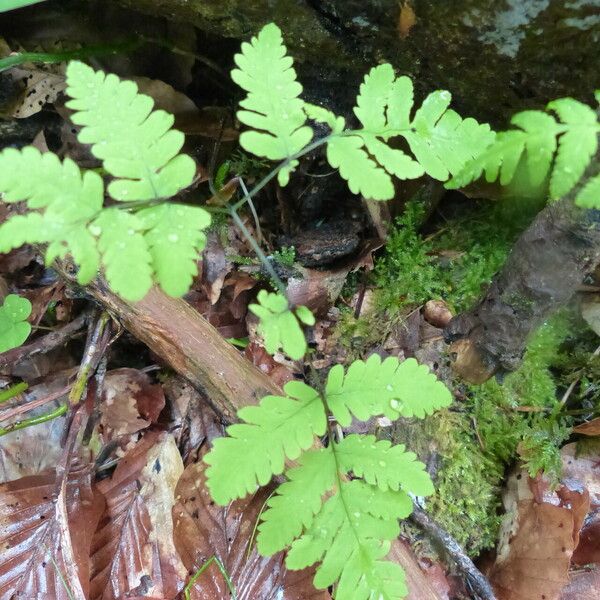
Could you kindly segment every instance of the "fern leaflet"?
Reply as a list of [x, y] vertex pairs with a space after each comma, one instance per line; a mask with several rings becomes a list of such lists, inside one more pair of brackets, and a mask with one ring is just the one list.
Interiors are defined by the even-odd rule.
[[380, 357], [374, 353], [367, 361], [354, 361], [345, 374], [342, 365], [336, 365], [330, 370], [325, 389], [325, 400], [329, 409], [342, 426], [349, 426], [353, 415], [358, 419], [364, 421], [374, 416], [384, 415], [391, 419], [396, 419], [400, 416], [422, 418], [437, 409], [450, 405], [451, 395], [448, 389], [431, 373], [425, 365], [419, 365], [416, 360], [410, 358], [400, 363], [396, 357], [389, 357], [382, 362]]
[[285, 458], [299, 462], [285, 472], [286, 480], [268, 500], [258, 528], [257, 544], [261, 554], [268, 555], [289, 548], [286, 563], [290, 569], [302, 569], [320, 561], [313, 584], [320, 589], [337, 583], [336, 598], [363, 600], [380, 597], [398, 599], [406, 594], [403, 571], [398, 565], [385, 561], [392, 539], [399, 534], [398, 520], [411, 514], [412, 504], [409, 494], [428, 495], [433, 492], [433, 485], [422, 464], [401, 445], [393, 446], [387, 441], [377, 441], [374, 436], [351, 435], [339, 441], [330, 438], [326, 447], [301, 452], [313, 445], [315, 437], [325, 434], [328, 414], [334, 416], [343, 424], [349, 424], [351, 412], [362, 420], [381, 413], [396, 419], [400, 414], [424, 416], [435, 408], [450, 404], [451, 394], [427, 369], [410, 360], [400, 363], [394, 358], [383, 361], [376, 355], [365, 361], [355, 361], [345, 373], [341, 366], [330, 370], [323, 395], [301, 382], [289, 382], [285, 388], [287, 397], [267, 396], [259, 406], [241, 409], [238, 414], [244, 423], [229, 426], [228, 437], [217, 439], [205, 459], [208, 464], [207, 484], [216, 503], [225, 504], [250, 492], [284, 471]]
[[[465, 165], [446, 186], [452, 189], [465, 186], [483, 175], [488, 183], [499, 179], [500, 185], [507, 185], [513, 180], [518, 166], [522, 164], [532, 186], [541, 185], [549, 176], [549, 194], [551, 199], [555, 200], [569, 193], [580, 180], [598, 149], [598, 136], [600, 132], [600, 123], [594, 110], [585, 104], [571, 98], [562, 98], [549, 103], [546, 110], [555, 112], [559, 121], [551, 113], [535, 110], [522, 111], [513, 116], [511, 122], [516, 128], [497, 134], [495, 141], [483, 152]], [[593, 188], [580, 190], [575, 202], [581, 206], [600, 207], [600, 199], [592, 200], [589, 193]]]
[[31, 327], [27, 320], [30, 315], [32, 310], [32, 306], [29, 300], [14, 294], [8, 294], [0, 308], [0, 353], [17, 347], [24, 343], [31, 331]]
[[76, 111], [72, 118], [73, 122], [83, 126], [78, 136], [79, 142], [92, 144], [92, 153], [103, 162], [105, 170], [118, 179], [109, 184], [107, 191], [114, 199], [126, 201], [155, 199], [171, 197], [192, 182], [196, 170], [194, 160], [186, 154], [178, 154], [184, 142], [184, 134], [172, 128], [174, 117], [162, 110], [152, 111], [154, 101], [148, 96], [138, 93], [136, 83], [129, 81], [123, 81], [113, 74], [105, 74], [77, 61], [72, 61], [67, 68], [67, 93], [73, 99], [66, 103], [68, 107]]
[[263, 337], [265, 348], [271, 355], [281, 349], [294, 360], [299, 360], [307, 351], [306, 340], [300, 323], [314, 326], [315, 320], [310, 310], [303, 306], [296, 307], [295, 312], [290, 309], [286, 298], [282, 294], [270, 293], [265, 290], [261, 290], [257, 297], [259, 304], [249, 304], [249, 310], [259, 317], [258, 331]]
[[204, 459], [211, 466], [207, 471], [208, 485], [214, 500], [220, 504], [227, 504], [231, 499], [243, 497], [269, 482], [272, 476], [283, 472], [285, 458], [295, 459], [314, 443], [314, 435], [324, 435], [326, 428], [326, 422], [324, 408], [317, 392], [303, 383], [292, 381], [285, 385], [286, 397], [268, 396], [262, 399], [260, 405], [241, 409], [237, 415], [247, 423], [231, 425], [227, 430], [229, 436], [215, 440], [213, 449]]
[[[29, 209], [45, 209], [43, 215], [36, 212], [13, 216], [0, 226], [0, 252], [7, 252], [26, 243], [47, 243], [46, 258], [47, 264], [70, 250], [80, 268], [77, 277], [79, 283], [86, 284], [96, 275], [99, 264], [99, 255], [92, 237], [87, 229], [88, 222], [101, 211], [103, 200], [103, 185], [101, 177], [93, 172], [82, 173], [74, 162], [67, 158], [62, 163], [57, 156], [51, 153], [42, 154], [34, 147], [27, 147], [20, 151], [9, 148], [0, 153], [0, 189], [6, 202], [26, 202]], [[22, 173], [29, 173], [26, 178]]]
[[[238, 68], [231, 72], [232, 79], [249, 94], [239, 104], [244, 110], [238, 111], [237, 116], [240, 121], [255, 130], [241, 133], [240, 144], [245, 150], [272, 160], [290, 159], [310, 142], [313, 135], [311, 128], [305, 125], [306, 117], [303, 108], [303, 101], [299, 98], [303, 87], [297, 82], [292, 60], [286, 53], [280, 30], [274, 23], [265, 26], [251, 42], [242, 44], [241, 52], [233, 57]], [[279, 171], [278, 177], [282, 186], [287, 183], [290, 174], [298, 164], [297, 160], [291, 160], [287, 166]]]

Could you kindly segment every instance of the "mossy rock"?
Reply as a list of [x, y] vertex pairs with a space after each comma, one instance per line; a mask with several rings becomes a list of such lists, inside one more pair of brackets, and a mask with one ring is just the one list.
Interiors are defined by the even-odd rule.
[[529, 106], [541, 106], [557, 96], [572, 95], [586, 101], [591, 100], [593, 89], [599, 85], [600, 0], [458, 0], [452, 3], [433, 0], [323, 0], [319, 2], [308, 0], [117, 0], [122, 4], [141, 11], [192, 24], [217, 36], [244, 39], [255, 33], [267, 22], [274, 21], [282, 28], [290, 51], [302, 65], [308, 86], [336, 83], [336, 99], [343, 105], [343, 94], [353, 95], [364, 72], [379, 60], [390, 60], [399, 71], [414, 76], [422, 93], [436, 88], [452, 90], [458, 110], [502, 126], [509, 114]]

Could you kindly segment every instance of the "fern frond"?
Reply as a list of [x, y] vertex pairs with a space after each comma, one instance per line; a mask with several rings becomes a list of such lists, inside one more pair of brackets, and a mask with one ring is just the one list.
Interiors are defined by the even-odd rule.
[[[338, 492], [326, 501], [321, 511], [303, 535], [293, 543], [287, 555], [286, 566], [292, 569], [303, 569], [321, 560], [314, 579], [315, 588], [326, 588], [339, 580], [343, 591], [337, 590], [337, 597], [352, 600], [368, 600], [372, 598], [401, 599], [407, 594], [402, 568], [380, 561], [389, 551], [389, 542], [399, 534], [398, 519], [407, 517], [412, 510], [412, 502], [406, 493], [389, 490], [385, 491], [358, 480], [342, 483]], [[384, 571], [388, 576], [381, 577]]]
[[32, 310], [32, 306], [29, 300], [14, 294], [8, 294], [0, 308], [0, 353], [17, 347], [24, 343], [31, 331], [31, 325], [26, 321]]
[[115, 75], [97, 71], [79, 61], [71, 61], [67, 69], [67, 94], [73, 99], [67, 102], [67, 106], [75, 111], [71, 118], [74, 123], [83, 126], [78, 136], [80, 142], [92, 145], [92, 154], [103, 161], [105, 170], [118, 179], [108, 184], [108, 193], [117, 200], [130, 201], [169, 198], [192, 183], [196, 168], [193, 159], [186, 154], [179, 154], [184, 142], [184, 134], [172, 128], [174, 117], [162, 110], [152, 110], [154, 103], [150, 97], [139, 93], [136, 83], [121, 80]]
[[310, 526], [315, 515], [321, 510], [323, 495], [332, 488], [336, 480], [336, 472], [335, 457], [330, 447], [307, 452], [299, 459], [299, 466], [286, 471], [287, 480], [278, 487], [275, 494], [267, 501], [267, 508], [261, 516], [257, 541], [259, 552], [264, 555], [271, 555], [286, 548], [302, 533], [303, 529]]
[[27, 147], [22, 150], [7, 149], [0, 153], [0, 191], [7, 202], [25, 201], [29, 209], [44, 209], [42, 213], [34, 212], [13, 216], [0, 226], [0, 252], [6, 252], [25, 243], [47, 243], [46, 258], [47, 263], [70, 251], [79, 269], [77, 280], [83, 284], [88, 283], [97, 273], [99, 266], [99, 255], [92, 237], [87, 230], [87, 224], [102, 210], [103, 196], [103, 182], [99, 175], [93, 172], [82, 173], [77, 165], [67, 157], [63, 162], [53, 153], [41, 153], [33, 147]]
[[[248, 93], [246, 98], [239, 103], [243, 109], [236, 114], [239, 120], [255, 130], [241, 133], [240, 144], [248, 152], [274, 160], [288, 159], [304, 148], [311, 140], [313, 133], [311, 128], [305, 125], [306, 115], [303, 109], [304, 102], [299, 98], [303, 87], [297, 82], [292, 60], [286, 53], [280, 29], [272, 23], [265, 26], [250, 42], [242, 44], [241, 53], [235, 55], [234, 59], [238, 68], [233, 70], [231, 74], [233, 80]], [[280, 184], [285, 185], [290, 173], [298, 165], [296, 160], [279, 172]]]
[[113, 208], [104, 210], [91, 226], [91, 230], [99, 237], [98, 247], [101, 252], [107, 280], [112, 289], [126, 299], [132, 301], [139, 301], [146, 295], [152, 284], [151, 256], [141, 231], [143, 227], [140, 219], [136, 215]]
[[165, 204], [141, 210], [137, 214], [146, 232], [144, 236], [152, 257], [152, 264], [157, 281], [166, 292], [173, 296], [181, 296], [188, 291], [197, 272], [198, 255], [206, 246], [206, 237], [203, 232], [211, 223], [210, 213], [199, 207]]
[[265, 290], [261, 290], [257, 297], [259, 304], [251, 304], [247, 308], [259, 318], [258, 332], [262, 335], [267, 352], [273, 354], [282, 348], [284, 352], [294, 360], [299, 360], [307, 352], [307, 343], [300, 322], [309, 325], [314, 325], [315, 319], [311, 312], [305, 307], [297, 307], [294, 313], [289, 307], [287, 299], [282, 294], [270, 293]]
[[335, 444], [335, 453], [338, 466], [343, 472], [348, 473], [352, 472], [356, 477], [362, 478], [369, 484], [378, 486], [382, 490], [390, 489], [395, 490], [401, 489], [419, 496], [427, 496], [433, 494], [434, 489], [430, 476], [425, 470], [424, 464], [418, 461], [414, 453], [406, 451], [403, 445], [392, 446], [390, 441], [386, 440], [377, 441], [375, 436], [370, 435], [364, 436], [352, 434]]
[[598, 136], [600, 132], [600, 124], [595, 111], [588, 106], [571, 98], [564, 98], [548, 103], [547, 110], [555, 111], [560, 121], [547, 112], [532, 110], [525, 111], [515, 114], [510, 122], [518, 128], [498, 133], [493, 144], [462, 168], [446, 186], [451, 189], [465, 186], [484, 174], [486, 181], [492, 182], [499, 178], [500, 185], [507, 185], [514, 179], [518, 164], [522, 163], [532, 185], [541, 185], [550, 175], [549, 188], [550, 198], [555, 200], [567, 194], [578, 183], [598, 148]]
[[207, 470], [207, 483], [215, 502], [224, 505], [236, 498], [240, 498], [255, 491], [258, 486], [267, 484], [272, 476], [283, 472], [286, 457], [292, 460], [298, 458], [302, 450], [308, 449], [314, 443], [314, 436], [324, 435], [326, 428], [326, 415], [318, 392], [303, 383], [293, 381], [286, 384], [284, 390], [287, 396], [268, 396], [262, 399], [259, 406], [245, 407], [237, 413], [245, 423], [231, 425], [227, 430], [228, 437], [216, 439], [212, 450], [204, 459], [210, 466]]
[[354, 361], [345, 374], [342, 365], [335, 365], [329, 372], [325, 392], [325, 400], [328, 407], [342, 426], [348, 426], [352, 419], [351, 414], [360, 420], [367, 420], [373, 416], [384, 415], [395, 420], [400, 415], [407, 417], [417, 416], [421, 418], [439, 408], [450, 405], [452, 400], [450, 393], [446, 386], [435, 377], [425, 365], [420, 365], [412, 358], [400, 363], [396, 357], [389, 357], [382, 362], [380, 357], [374, 354], [366, 361]]
[[[361, 85], [355, 113], [364, 128], [335, 135], [328, 142], [327, 156], [330, 164], [348, 181], [351, 191], [372, 199], [383, 200], [392, 198], [394, 191], [390, 174], [400, 179], [415, 179], [426, 173], [439, 180], [446, 180], [450, 174], [455, 174], [471, 159], [476, 156], [493, 141], [494, 135], [488, 125], [481, 125], [471, 118], [463, 120], [454, 110], [448, 110], [452, 95], [445, 91], [432, 92], [410, 120], [414, 99], [412, 80], [404, 76], [396, 79], [392, 66], [386, 63], [371, 69]], [[388, 146], [388, 139], [399, 136], [405, 138], [413, 154], [414, 159], [401, 150]], [[325, 122], [339, 126], [330, 114], [316, 114]]]

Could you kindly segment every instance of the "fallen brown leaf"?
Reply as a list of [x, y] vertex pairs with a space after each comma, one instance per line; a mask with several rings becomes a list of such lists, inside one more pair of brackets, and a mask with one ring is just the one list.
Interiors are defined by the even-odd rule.
[[588, 422], [580, 424], [573, 429], [574, 432], [584, 435], [591, 436], [600, 436], [600, 416]]
[[45, 598], [57, 600], [87, 599], [89, 575], [89, 551], [92, 535], [102, 509], [103, 499], [92, 491], [90, 469], [83, 464], [73, 468], [62, 490], [57, 494], [54, 472], [27, 477], [0, 485], [0, 600], [10, 600], [13, 596], [31, 599]]
[[554, 495], [548, 491], [544, 492], [542, 501], [536, 501], [535, 494], [525, 473], [510, 476], [505, 502], [508, 511], [503, 523], [502, 536], [498, 549], [496, 561], [488, 575], [498, 600], [531, 600], [538, 597], [547, 600], [558, 600], [563, 589], [569, 580], [569, 567], [572, 554], [578, 542], [579, 532], [589, 508], [589, 493], [576, 481], [571, 488], [563, 484]]
[[173, 545], [173, 524], [171, 518], [171, 509], [174, 503], [174, 488], [184, 468], [174, 438], [170, 434], [150, 432], [146, 435], [120, 462], [111, 478], [100, 482], [97, 486], [106, 499], [107, 506], [93, 539], [91, 560], [92, 568], [90, 587], [90, 600], [116, 600], [131, 596], [174, 598], [181, 591], [186, 572]]
[[165, 404], [165, 398], [161, 386], [152, 383], [148, 375], [138, 370], [129, 368], [122, 368], [107, 372], [104, 380], [102, 397], [100, 406], [102, 435], [105, 441], [143, 430], [156, 421]]
[[[205, 484], [204, 463], [188, 465], [177, 486], [176, 494], [178, 501], [173, 510], [175, 545], [191, 577], [213, 556], [219, 558], [231, 580], [239, 600], [330, 600], [330, 595], [325, 591], [316, 590], [312, 585], [312, 575], [311, 571], [290, 572], [284, 567], [282, 553], [267, 558], [261, 557], [254, 546], [250, 546], [258, 516], [271, 490], [263, 488], [253, 496], [235, 502], [225, 508], [214, 505]], [[220, 600], [229, 597], [229, 591], [225, 580], [214, 562], [204, 572], [191, 588], [191, 600]]]

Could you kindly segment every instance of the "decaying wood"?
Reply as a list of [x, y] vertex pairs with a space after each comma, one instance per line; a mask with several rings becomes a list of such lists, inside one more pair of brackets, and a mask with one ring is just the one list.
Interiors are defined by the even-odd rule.
[[472, 309], [452, 319], [445, 331], [447, 341], [456, 343], [450, 348], [455, 354], [454, 368], [462, 378], [475, 383], [481, 383], [495, 374], [512, 371], [519, 367], [529, 334], [556, 310], [573, 296], [586, 275], [600, 262], [600, 212], [577, 208], [570, 197], [549, 205], [537, 215], [530, 227], [519, 238], [504, 266], [481, 301]]
[[210, 403], [226, 422], [236, 421], [236, 411], [241, 407], [256, 404], [264, 396], [270, 394], [281, 394], [281, 389], [266, 375], [249, 362], [230, 344], [196, 311], [183, 300], [170, 297], [154, 286], [142, 301], [134, 303], [126, 301], [115, 294], [100, 280], [88, 288], [92, 294], [127, 330], [144, 343], [170, 367], [184, 377], [205, 394]]

